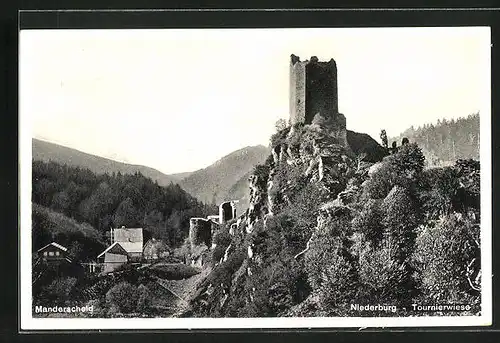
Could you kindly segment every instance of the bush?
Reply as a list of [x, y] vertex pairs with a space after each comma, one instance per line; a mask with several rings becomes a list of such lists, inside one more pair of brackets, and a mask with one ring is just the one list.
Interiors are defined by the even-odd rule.
[[113, 313], [119, 312], [124, 313], [130, 313], [136, 309], [137, 305], [138, 295], [136, 287], [127, 282], [121, 282], [112, 287], [106, 294], [106, 301], [108, 306]]
[[[418, 237], [415, 251], [413, 257], [421, 278], [421, 289], [426, 299], [439, 302], [466, 303], [473, 298], [479, 299], [478, 292], [471, 287], [468, 278], [474, 281], [480, 270], [480, 253], [479, 240], [480, 230], [479, 225], [475, 225], [469, 219], [454, 213], [444, 217], [435, 227], [427, 227], [422, 230]], [[468, 267], [472, 274], [468, 276]]]
[[271, 136], [270, 143], [271, 148], [274, 148], [286, 142], [286, 138], [288, 134], [290, 131], [291, 127], [288, 126], [278, 131], [274, 134]]
[[317, 292], [319, 299], [321, 308], [328, 313], [335, 314], [340, 314], [348, 308], [348, 304], [352, 303], [353, 299], [356, 299], [358, 291], [358, 287], [357, 272], [352, 262], [340, 254], [333, 254], [330, 259], [330, 263], [324, 266], [324, 268], [320, 275], [320, 283]]
[[389, 248], [387, 246], [377, 249], [367, 249], [361, 253], [359, 260], [359, 275], [361, 286], [360, 297], [368, 303], [378, 303], [404, 306], [410, 302], [415, 295], [415, 285], [411, 275], [412, 269], [407, 266], [405, 262], [402, 263], [395, 260]]
[[454, 205], [457, 200], [458, 191], [460, 187], [457, 171], [450, 167], [444, 167], [427, 170], [423, 173], [422, 184], [422, 189], [420, 197], [422, 202], [422, 208], [426, 214], [427, 219], [434, 220], [453, 211]]
[[399, 151], [395, 154], [387, 156], [383, 159], [381, 167], [372, 174], [365, 184], [365, 191], [369, 194], [371, 198], [378, 199], [384, 198], [394, 186], [399, 186], [408, 189], [414, 189], [417, 185], [420, 179], [424, 167], [425, 159], [421, 150], [415, 143], [401, 146]]
[[142, 313], [143, 313], [148, 310], [148, 309], [151, 304], [151, 294], [147, 286], [146, 286], [142, 284], [137, 288], [138, 293], [137, 306], [137, 312]]
[[268, 164], [263, 164], [265, 165], [257, 165], [254, 167], [252, 175], [256, 177], [257, 181], [256, 186], [261, 189], [267, 189], [267, 182], [269, 174], [270, 168]]
[[48, 285], [42, 288], [40, 299], [46, 301], [51, 304], [58, 304], [65, 303], [74, 299], [76, 290], [77, 279], [73, 277], [61, 277], [57, 278]]
[[386, 238], [396, 260], [403, 262], [407, 259], [413, 250], [416, 233], [417, 228], [420, 222], [420, 218], [417, 210], [417, 206], [413, 200], [409, 195], [407, 190], [399, 186], [395, 186], [384, 200], [382, 204], [385, 212], [383, 223], [386, 228]]
[[265, 291], [263, 295], [266, 299], [267, 308], [269, 313], [274, 316], [279, 316], [288, 310], [288, 309], [304, 300], [310, 294], [310, 288], [307, 279], [307, 274], [304, 270], [302, 265], [291, 256], [283, 256], [280, 260], [268, 265], [262, 273], [263, 280], [259, 282], [263, 285]]
[[348, 238], [350, 235], [350, 223], [347, 217], [333, 217], [323, 223], [317, 230], [316, 235], [310, 244], [310, 248], [305, 255], [305, 269], [307, 270], [309, 283], [313, 291], [319, 295], [321, 306], [323, 310], [331, 314], [337, 313], [346, 303], [355, 299], [357, 292], [357, 277], [355, 261], [355, 257], [350, 254], [350, 243]]
[[392, 166], [384, 161], [381, 165], [370, 177], [364, 184], [364, 191], [367, 195], [368, 198], [375, 199], [381, 199], [385, 198], [394, 185], [392, 181], [393, 177], [392, 175], [393, 171]]
[[363, 208], [353, 220], [353, 228], [361, 233], [365, 236], [366, 240], [370, 242], [374, 247], [378, 246], [382, 239], [385, 228], [383, 224], [383, 217], [384, 213], [381, 207], [381, 200], [368, 199], [364, 204]]

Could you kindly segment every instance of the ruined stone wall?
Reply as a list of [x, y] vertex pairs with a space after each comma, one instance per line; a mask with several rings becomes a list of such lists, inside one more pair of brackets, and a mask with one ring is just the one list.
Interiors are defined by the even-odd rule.
[[204, 244], [208, 247], [210, 247], [212, 242], [212, 221], [208, 219], [202, 218], [191, 218], [190, 220], [189, 239], [192, 250], [197, 246]]
[[226, 201], [228, 202], [224, 202], [219, 205], [219, 223], [222, 224], [226, 222], [235, 218], [236, 218], [236, 209], [235, 202], [233, 201]]

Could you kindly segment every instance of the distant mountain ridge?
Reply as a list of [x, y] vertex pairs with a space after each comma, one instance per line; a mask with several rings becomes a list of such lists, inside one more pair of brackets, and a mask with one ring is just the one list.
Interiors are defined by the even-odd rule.
[[226, 200], [244, 200], [248, 195], [249, 191], [247, 179], [255, 165], [263, 163], [270, 153], [269, 148], [261, 145], [242, 148], [225, 156], [206, 168], [193, 172], [187, 177], [181, 180], [180, 184], [183, 189], [203, 202], [210, 203], [214, 202], [219, 203]]
[[172, 182], [177, 183], [183, 178], [189, 176], [190, 172], [185, 173], [173, 174], [167, 175], [153, 168], [145, 166], [125, 163], [116, 161], [106, 158], [90, 154], [71, 148], [33, 138], [32, 143], [33, 160], [50, 161], [77, 167], [86, 168], [97, 174], [119, 172], [123, 174], [133, 174], [138, 171], [143, 175], [152, 179], [162, 186], [167, 186]]
[[226, 200], [240, 200], [239, 208], [243, 208], [248, 202], [249, 191], [247, 179], [255, 165], [263, 163], [270, 153], [269, 149], [262, 145], [246, 147], [233, 152], [223, 157], [208, 167], [192, 172], [188, 172], [166, 175], [155, 169], [146, 166], [129, 164], [82, 152], [78, 150], [33, 138], [33, 160], [51, 161], [76, 167], [86, 168], [97, 174], [111, 173], [132, 174], [137, 172], [157, 182], [161, 186], [168, 186], [171, 182], [177, 183], [186, 191], [201, 201], [207, 203], [219, 203]]

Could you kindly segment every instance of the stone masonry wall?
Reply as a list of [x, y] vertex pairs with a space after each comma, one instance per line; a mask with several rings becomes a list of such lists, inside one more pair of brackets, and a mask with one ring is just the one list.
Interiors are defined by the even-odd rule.
[[292, 55], [290, 66], [290, 112], [290, 120], [292, 125], [296, 123], [305, 122], [306, 82], [306, 64], [302, 62], [294, 55]]
[[291, 55], [290, 68], [290, 120], [291, 124], [299, 123], [310, 124], [317, 113], [321, 115], [326, 119], [334, 119], [338, 112], [337, 70], [336, 64], [333, 59], [327, 62], [319, 62], [316, 56], [311, 57], [311, 60], [301, 61], [296, 55]]

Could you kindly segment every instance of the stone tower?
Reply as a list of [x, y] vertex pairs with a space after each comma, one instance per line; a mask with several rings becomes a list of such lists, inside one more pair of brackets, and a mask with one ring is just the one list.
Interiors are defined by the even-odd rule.
[[300, 61], [299, 57], [292, 54], [290, 62], [290, 125], [298, 123], [311, 124], [315, 118], [331, 128], [333, 133], [338, 139], [341, 144], [347, 146], [346, 131], [346, 123], [345, 116], [338, 112], [337, 66], [333, 58], [326, 62], [320, 62], [316, 56], [312, 56], [310, 60]]
[[333, 118], [338, 114], [337, 72], [337, 66], [333, 59], [327, 62], [319, 62], [317, 57], [313, 56], [310, 60], [300, 61], [299, 57], [292, 54], [290, 64], [290, 118], [291, 124], [299, 123], [310, 124], [317, 113], [326, 119]]

